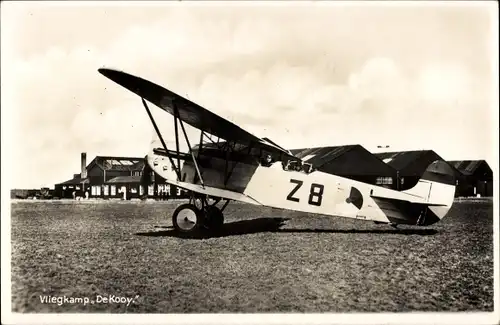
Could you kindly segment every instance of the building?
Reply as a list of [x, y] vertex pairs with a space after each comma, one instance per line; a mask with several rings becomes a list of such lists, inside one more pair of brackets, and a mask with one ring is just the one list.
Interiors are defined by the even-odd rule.
[[321, 147], [302, 149], [294, 149], [290, 151], [297, 157], [308, 163], [312, 164], [314, 168], [320, 171], [371, 184], [392, 188], [396, 181], [396, 171], [360, 145], [348, 145], [344, 146], [339, 146]]
[[11, 199], [49, 199], [53, 197], [54, 191], [48, 188], [43, 188], [39, 189], [12, 189], [11, 192]]
[[493, 197], [493, 174], [492, 170], [486, 161], [482, 160], [464, 160], [460, 161], [449, 161], [448, 163], [461, 173], [457, 186], [456, 196], [465, 197], [476, 196], [489, 197]]
[[[417, 151], [389, 152], [378, 153], [374, 154], [385, 163], [396, 171], [397, 184], [396, 188], [399, 190], [406, 190], [415, 186], [425, 171], [433, 162], [437, 161], [446, 162], [437, 154], [431, 150], [419, 150]], [[457, 178], [459, 175], [458, 171], [456, 171]]]
[[72, 179], [66, 181], [55, 185], [54, 196], [61, 198], [74, 198], [74, 196], [86, 197], [87, 195], [91, 198], [120, 198], [125, 199], [140, 198], [147, 194], [148, 197], [159, 198], [164, 193], [170, 198], [178, 198], [185, 197], [185, 191], [177, 188], [166, 183], [162, 177], [151, 171], [151, 182], [146, 190], [141, 181], [145, 165], [144, 158], [136, 157], [124, 157], [96, 156], [87, 166], [86, 161], [86, 153], [81, 153], [81, 172], [78, 174], [74, 174]]

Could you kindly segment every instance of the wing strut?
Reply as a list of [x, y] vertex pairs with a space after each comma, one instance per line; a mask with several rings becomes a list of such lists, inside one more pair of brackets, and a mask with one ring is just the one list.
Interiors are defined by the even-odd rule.
[[145, 98], [141, 98], [143, 104], [145, 108], [159, 138], [166, 152], [167, 157], [169, 158], [170, 162], [175, 170], [176, 174], [178, 178], [178, 181], [181, 181], [180, 171], [178, 169], [170, 155], [168, 154], [169, 150], [168, 150], [166, 145], [153, 117], [148, 106], [144, 99]]
[[198, 153], [198, 159], [200, 156], [200, 154], [202, 150], [203, 140], [204, 131], [202, 129], [201, 131], [199, 144]]
[[[174, 101], [173, 104], [175, 112], [176, 120], [178, 119], [181, 126], [185, 139], [194, 162], [197, 173], [201, 183], [202, 187], [204, 187], [204, 183], [197, 161], [195, 157], [186, 132], [184, 126], [183, 121], [179, 118], [178, 118], [179, 114], [177, 106]], [[176, 126], [177, 126], [177, 122], [176, 121]], [[177, 128], [176, 127], [176, 132], [177, 130]]]
[[180, 151], [179, 144], [178, 125], [177, 121], [179, 116], [178, 113], [176, 106], [174, 106], [174, 116], [175, 134], [176, 146], [177, 156], [177, 160], [179, 168], [180, 168], [180, 164], [179, 149]]

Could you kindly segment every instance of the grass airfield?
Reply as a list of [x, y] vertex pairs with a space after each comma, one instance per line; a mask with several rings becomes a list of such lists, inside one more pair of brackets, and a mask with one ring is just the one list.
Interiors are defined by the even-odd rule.
[[[446, 219], [429, 227], [400, 226], [398, 230], [389, 226], [348, 219], [325, 217], [232, 203], [226, 209], [224, 230], [215, 237], [180, 237], [171, 229], [171, 214], [180, 202], [47, 201], [21, 201], [12, 202], [12, 307], [14, 312], [166, 313], [269, 312], [398, 312], [421, 311], [493, 311], [493, 201], [456, 202]], [[84, 304], [71, 298], [88, 298]], [[69, 299], [60, 303], [56, 300], [64, 296]], [[119, 298], [133, 299], [130, 303]], [[55, 299], [50, 303], [41, 299]]]

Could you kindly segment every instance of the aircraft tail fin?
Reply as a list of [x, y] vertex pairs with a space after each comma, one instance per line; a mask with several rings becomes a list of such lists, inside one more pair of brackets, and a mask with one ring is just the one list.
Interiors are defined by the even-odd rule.
[[403, 192], [419, 198], [425, 202], [424, 204], [428, 206], [427, 218], [430, 220], [425, 224], [431, 224], [436, 222], [445, 217], [451, 208], [454, 200], [456, 185], [456, 174], [452, 167], [444, 161], [440, 160], [436, 160], [427, 167], [417, 184], [412, 188]]

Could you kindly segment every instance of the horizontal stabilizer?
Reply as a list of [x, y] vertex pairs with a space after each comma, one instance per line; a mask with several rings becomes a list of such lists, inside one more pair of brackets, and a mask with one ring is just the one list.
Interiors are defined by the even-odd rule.
[[418, 204], [424, 206], [447, 206], [446, 204], [438, 203], [427, 202], [420, 200], [407, 200], [396, 198], [379, 196], [375, 195], [371, 195], [371, 197], [376, 199], [390, 201], [395, 201], [407, 203]]

